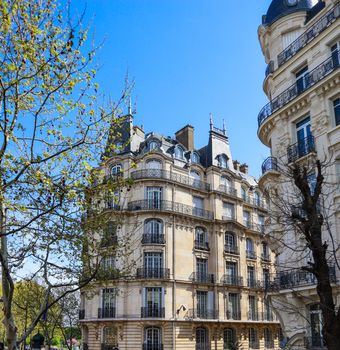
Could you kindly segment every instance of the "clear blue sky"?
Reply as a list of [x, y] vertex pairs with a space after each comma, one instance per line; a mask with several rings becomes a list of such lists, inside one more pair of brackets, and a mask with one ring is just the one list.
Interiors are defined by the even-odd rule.
[[209, 113], [213, 113], [215, 126], [221, 127], [223, 117], [226, 121], [233, 158], [250, 165], [250, 173], [256, 176], [260, 175], [260, 166], [269, 153], [268, 149], [260, 143], [257, 137], [257, 115], [262, 106], [268, 102], [262, 90], [265, 66], [257, 36], [257, 28], [271, 1], [266, 0], [107, 0], [73, 0], [72, 12], [87, 6], [87, 21], [91, 20], [97, 43], [105, 38], [104, 46], [98, 53], [97, 59], [101, 66], [97, 79], [103, 92], [116, 98], [123, 87], [126, 70], [135, 81], [134, 100], [137, 96], [137, 113], [135, 117], [135, 124], [144, 125], [145, 131], [157, 131], [166, 135], [173, 135], [179, 129], [190, 122], [195, 128], [195, 147], [199, 148], [206, 144], [208, 139]]

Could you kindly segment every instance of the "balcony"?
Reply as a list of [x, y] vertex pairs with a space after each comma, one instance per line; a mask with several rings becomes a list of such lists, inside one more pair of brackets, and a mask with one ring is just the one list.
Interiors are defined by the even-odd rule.
[[257, 258], [255, 251], [251, 250], [246, 250], [246, 258], [249, 259], [256, 260]]
[[164, 308], [157, 306], [154, 306], [150, 307], [142, 307], [141, 310], [141, 318], [164, 318], [165, 316], [165, 308], [163, 307]]
[[192, 178], [192, 177], [174, 173], [165, 170], [157, 169], [146, 169], [142, 170], [135, 171], [131, 173], [131, 177], [133, 180], [146, 179], [162, 179], [171, 181], [188, 186], [199, 189], [199, 190], [210, 191], [210, 184], [206, 182], [196, 179]]
[[193, 272], [190, 277], [190, 280], [197, 283], [202, 283], [211, 284], [215, 283], [215, 275], [213, 274], [203, 273], [197, 272]]
[[85, 317], [85, 309], [80, 309], [79, 312], [79, 320], [83, 320]]
[[[281, 272], [274, 280], [271, 284], [271, 289], [275, 290], [292, 289], [307, 286], [313, 286], [317, 284], [317, 280], [315, 276], [311, 273], [306, 271], [290, 270], [289, 271]], [[330, 279], [331, 283], [336, 283], [336, 275], [335, 266], [333, 265], [329, 267]]]
[[231, 195], [235, 197], [237, 197], [237, 190], [234, 188], [230, 186], [222, 185], [222, 183], [219, 187], [219, 191], [220, 191], [227, 194]]
[[163, 344], [145, 344], [144, 342], [143, 346], [143, 350], [163, 350]]
[[301, 158], [312, 152], [315, 152], [315, 147], [314, 138], [313, 136], [309, 136], [288, 147], [287, 150], [288, 161], [289, 163], [294, 162], [300, 158]]
[[227, 311], [227, 319], [230, 320], [241, 320], [241, 311]]
[[323, 16], [312, 26], [294, 41], [284, 50], [278, 55], [278, 64], [279, 68], [282, 65], [294, 56], [304, 47], [334, 22], [336, 21], [340, 14], [340, 4], [338, 4]]
[[225, 221], [236, 221], [236, 217], [235, 213], [232, 213], [228, 214], [222, 215], [222, 220]]
[[194, 247], [195, 249], [208, 251], [210, 250], [209, 243], [207, 242], [202, 242], [198, 240], [195, 240], [194, 243]]
[[99, 319], [106, 318], [115, 318], [116, 316], [116, 308], [112, 307], [106, 307], [104, 308], [98, 308], [98, 317]]
[[203, 308], [204, 309], [189, 309], [187, 315], [188, 318], [191, 319], [207, 319], [205, 320], [212, 319], [218, 319], [218, 312], [215, 310], [211, 310]]
[[334, 58], [338, 54], [336, 53], [330, 57], [314, 69], [308, 73], [305, 79], [305, 84], [303, 88], [299, 87], [297, 82], [296, 82], [263, 107], [258, 116], [258, 124], [259, 128], [271, 115], [289, 103], [302, 93], [310, 88], [330, 74], [336, 70], [339, 66], [339, 60]]
[[235, 245], [225, 245], [224, 247], [224, 251], [226, 254], [239, 255], [239, 247]]
[[248, 320], [255, 321], [259, 321], [259, 315], [257, 311], [249, 311], [248, 314]]
[[137, 268], [137, 278], [142, 279], [169, 279], [170, 277], [170, 269], [166, 268]]
[[268, 172], [273, 171], [279, 171], [278, 162], [276, 157], [268, 157], [262, 164], [262, 175], [263, 175]]
[[136, 201], [128, 202], [128, 211], [166, 211], [178, 213], [185, 215], [189, 215], [206, 219], [211, 220], [213, 219], [213, 213], [209, 211], [199, 208], [194, 207], [180, 203], [170, 201], [162, 200], [155, 201], [151, 200], [140, 200]]
[[255, 278], [248, 278], [247, 281], [247, 287], [250, 288], [257, 289], [261, 289], [263, 288], [263, 284], [258, 280], [253, 279]]
[[270, 256], [268, 253], [262, 253], [261, 256], [261, 260], [264, 262], [269, 262], [271, 261]]
[[165, 244], [165, 236], [164, 234], [154, 233], [144, 233], [142, 237], [142, 244]]
[[265, 321], [274, 321], [274, 317], [272, 312], [268, 311], [266, 313], [265, 311], [262, 315], [262, 320]]
[[221, 279], [221, 283], [224, 285], [233, 286], [239, 286], [237, 287], [243, 286], [243, 277], [237, 276], [227, 275], [223, 275]]

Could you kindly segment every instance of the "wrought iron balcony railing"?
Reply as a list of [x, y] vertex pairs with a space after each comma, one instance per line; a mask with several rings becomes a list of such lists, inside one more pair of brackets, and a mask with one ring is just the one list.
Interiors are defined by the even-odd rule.
[[210, 250], [209, 243], [207, 242], [202, 242], [198, 240], [195, 240], [194, 243], [194, 248], [196, 249], [208, 251]]
[[237, 197], [237, 191], [234, 187], [228, 186], [221, 184], [219, 187], [219, 191], [223, 192], [227, 194], [229, 194], [233, 196]]
[[137, 278], [142, 279], [169, 279], [170, 277], [170, 269], [168, 268], [137, 268]]
[[223, 275], [221, 279], [221, 283], [225, 285], [234, 286], [243, 286], [243, 277], [239, 276], [225, 275]]
[[214, 310], [203, 308], [199, 309], [189, 309], [187, 315], [188, 318], [193, 319], [218, 319], [218, 312], [215, 310]]
[[310, 72], [305, 76], [304, 85], [302, 88], [298, 82], [296, 82], [263, 107], [258, 116], [258, 126], [260, 127], [266, 119], [270, 117], [273, 113], [277, 111], [296, 98], [300, 94], [308, 89], [323, 79], [338, 68], [339, 64], [338, 53], [336, 52], [330, 57]]
[[239, 247], [236, 245], [227, 245], [227, 243], [224, 247], [224, 252], [228, 254], [239, 255]]
[[207, 283], [211, 284], [215, 283], [215, 275], [213, 274], [203, 273], [197, 272], [193, 272], [190, 277], [190, 281], [191, 280], [194, 282], [203, 283]]
[[231, 221], [229, 220], [235, 221], [236, 219], [236, 217], [235, 212], [233, 212], [229, 214], [224, 213], [226, 214], [222, 215], [222, 220], [225, 221]]
[[141, 318], [164, 318], [165, 316], [165, 307], [153, 306], [151, 307], [142, 307], [141, 310]]
[[270, 255], [267, 253], [262, 253], [261, 256], [261, 260], [265, 262], [270, 262], [271, 260]]
[[338, 3], [329, 11], [317, 21], [317, 22], [301, 35], [286, 48], [278, 55], [278, 64], [279, 68], [282, 65], [294, 56], [304, 47], [316, 37], [333, 23], [340, 15], [340, 4]]
[[143, 350], [163, 350], [163, 344], [150, 344], [144, 343], [143, 346]]
[[189, 215], [206, 219], [213, 220], [213, 213], [209, 211], [199, 208], [194, 207], [180, 203], [170, 201], [162, 200], [140, 200], [136, 201], [128, 202], [128, 211], [140, 211], [144, 210], [159, 211], [167, 211], [174, 212], [186, 215]]
[[263, 287], [263, 285], [261, 281], [257, 280], [254, 278], [247, 278], [247, 285], [249, 288], [262, 289]]
[[246, 250], [246, 257], [247, 259], [251, 259], [256, 260], [257, 258], [255, 251], [251, 250]]
[[169, 171], [158, 169], [145, 169], [143, 170], [138, 170], [131, 173], [131, 177], [133, 180], [144, 179], [163, 179], [171, 181], [189, 186], [195, 188], [206, 191], [210, 191], [210, 184], [206, 182], [187, 176], [179, 174], [173, 173]]
[[248, 320], [257, 321], [259, 321], [259, 315], [257, 311], [249, 311], [248, 314]]
[[274, 320], [274, 316], [272, 312], [271, 311], [267, 311], [267, 312], [262, 313], [262, 320], [265, 321], [272, 321]]
[[142, 244], [165, 244], [165, 236], [164, 234], [156, 233], [144, 233], [142, 237]]
[[228, 309], [227, 314], [227, 319], [232, 320], [241, 320], [241, 311], [229, 311]]
[[105, 307], [103, 308], [98, 308], [98, 318], [102, 319], [103, 318], [115, 318], [116, 316], [116, 308], [112, 307]]
[[85, 309], [80, 309], [79, 312], [79, 320], [83, 320], [85, 317]]
[[262, 164], [262, 173], [263, 175], [268, 172], [271, 171], [279, 171], [277, 158], [275, 157], [268, 157]]
[[288, 161], [289, 163], [293, 162], [306, 155], [312, 152], [315, 152], [315, 146], [314, 137], [311, 135], [307, 137], [288, 147], [287, 150]]

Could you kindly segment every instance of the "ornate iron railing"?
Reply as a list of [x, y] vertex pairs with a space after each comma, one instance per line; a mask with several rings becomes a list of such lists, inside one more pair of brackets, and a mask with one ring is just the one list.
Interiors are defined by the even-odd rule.
[[281, 66], [290, 59], [294, 56], [304, 47], [321, 33], [333, 23], [340, 15], [340, 4], [338, 3], [337, 5], [320, 18], [317, 22], [301, 35], [286, 48], [277, 56], [278, 62], [278, 66]]
[[256, 260], [257, 258], [255, 251], [251, 250], [246, 250], [246, 257], [247, 259], [251, 259]]
[[215, 275], [213, 274], [203, 273], [197, 272], [193, 272], [190, 277], [190, 281], [191, 280], [194, 282], [202, 283], [206, 283], [213, 284], [215, 281]]
[[228, 310], [227, 313], [227, 319], [232, 320], [241, 320], [241, 311], [232, 311]]
[[142, 307], [141, 310], [141, 318], [164, 318], [165, 316], [165, 308], [163, 307], [156, 306], [152, 307]]
[[181, 214], [190, 215], [211, 220], [213, 217], [213, 213], [209, 211], [199, 208], [194, 207], [180, 203], [170, 201], [160, 200], [140, 200], [136, 201], [128, 202], [128, 210], [131, 211], [149, 210], [156, 211], [165, 211], [176, 212]]
[[236, 245], [227, 245], [227, 243], [224, 247], [224, 252], [228, 254], [240, 255], [239, 254], [239, 247]]
[[237, 191], [234, 187], [228, 186], [222, 184], [220, 185], [219, 186], [219, 191], [229, 194], [233, 196], [237, 197]]
[[248, 314], [248, 320], [257, 321], [259, 320], [259, 315], [257, 311], [249, 311]]
[[98, 318], [115, 318], [116, 316], [116, 308], [112, 307], [106, 307], [104, 308], [98, 308]]
[[287, 149], [287, 155], [289, 164], [290, 163], [295, 161], [304, 156], [305, 156], [310, 153], [315, 151], [315, 146], [314, 137], [311, 135], [289, 146]]
[[261, 289], [263, 288], [263, 284], [262, 283], [260, 280], [256, 280], [255, 278], [247, 278], [247, 286], [248, 288]]
[[194, 248], [196, 249], [208, 251], [210, 250], [209, 244], [208, 242], [204, 242], [197, 240], [195, 240], [194, 243]]
[[168, 268], [137, 268], [137, 278], [144, 279], [169, 279], [170, 277], [170, 269]]
[[180, 174], [174, 173], [169, 171], [158, 169], [144, 169], [142, 170], [138, 170], [131, 173], [131, 177], [133, 180], [144, 179], [163, 179], [186, 185], [192, 187], [202, 190], [206, 191], [210, 191], [210, 184], [206, 182], [196, 179], [192, 177]]
[[156, 233], [144, 233], [142, 237], [142, 244], [165, 244], [165, 236], [164, 234]]
[[199, 309], [189, 309], [187, 314], [187, 318], [194, 319], [198, 319], [196, 318], [203, 319], [218, 319], [218, 312], [215, 310], [214, 310], [203, 308]]
[[279, 171], [277, 158], [275, 157], [268, 157], [262, 164], [262, 174], [264, 174], [270, 171]]
[[243, 277], [239, 276], [225, 275], [223, 275], [221, 279], [221, 283], [225, 285], [234, 286], [243, 286]]
[[293, 100], [300, 94], [308, 89], [320, 81], [339, 67], [339, 63], [338, 52], [334, 52], [328, 59], [323, 62], [313, 70], [306, 74], [303, 87], [296, 82], [280, 94], [270, 102], [262, 108], [258, 116], [258, 126], [260, 127], [266, 119], [270, 117], [274, 113]]
[[264, 254], [263, 252], [261, 255], [261, 260], [265, 262], [270, 262], [271, 260], [270, 255], [267, 253]]

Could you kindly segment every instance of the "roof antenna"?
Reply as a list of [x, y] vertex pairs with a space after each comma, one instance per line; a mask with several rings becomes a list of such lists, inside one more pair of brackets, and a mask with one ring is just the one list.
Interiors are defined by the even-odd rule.
[[225, 119], [223, 119], [223, 132], [225, 136], [226, 134], [226, 128]]
[[213, 128], [213, 117], [212, 119], [213, 116], [211, 112], [210, 114], [210, 130], [214, 129]]
[[131, 99], [131, 95], [129, 98], [128, 113], [128, 115], [132, 115], [132, 110]]

